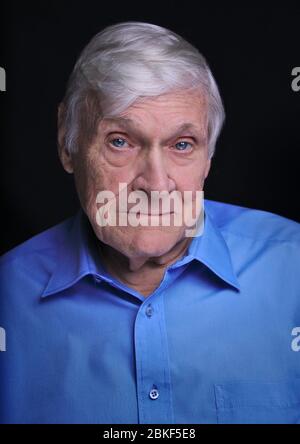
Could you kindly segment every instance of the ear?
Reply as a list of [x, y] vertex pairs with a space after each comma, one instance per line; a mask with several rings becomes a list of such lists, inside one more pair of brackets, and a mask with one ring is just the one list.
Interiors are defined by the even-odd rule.
[[73, 168], [73, 162], [72, 157], [65, 145], [65, 107], [63, 103], [60, 103], [59, 107], [58, 108], [58, 151], [59, 157], [65, 171], [69, 173], [73, 173], [74, 169]]
[[211, 159], [210, 157], [207, 161], [207, 163], [205, 171], [205, 176], [204, 178], [206, 179], [209, 173], [211, 165]]

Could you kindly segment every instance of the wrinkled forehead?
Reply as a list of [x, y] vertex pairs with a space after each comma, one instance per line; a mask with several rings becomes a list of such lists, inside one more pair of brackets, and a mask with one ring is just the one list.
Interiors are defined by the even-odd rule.
[[199, 135], [205, 136], [207, 132], [207, 123], [208, 111], [206, 98], [200, 91], [192, 92], [169, 93], [156, 97], [146, 98], [142, 98], [138, 100], [121, 113], [115, 116], [108, 116], [103, 118], [101, 124], [101, 129], [104, 130], [111, 129], [111, 130], [120, 128], [125, 131], [142, 132], [159, 132], [165, 134], [195, 133]]

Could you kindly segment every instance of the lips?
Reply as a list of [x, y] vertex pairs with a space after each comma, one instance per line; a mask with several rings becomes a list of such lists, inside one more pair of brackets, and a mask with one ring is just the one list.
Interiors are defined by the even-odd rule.
[[133, 212], [127, 212], [127, 214], [133, 214], [139, 216], [141, 215], [146, 216], [158, 216], [171, 215], [175, 213], [173, 212], [157, 213], [149, 213]]

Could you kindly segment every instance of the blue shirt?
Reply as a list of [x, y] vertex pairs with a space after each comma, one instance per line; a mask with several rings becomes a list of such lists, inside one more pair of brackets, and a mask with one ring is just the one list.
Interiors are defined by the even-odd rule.
[[156, 423], [300, 423], [300, 224], [271, 213], [205, 200], [204, 235], [193, 239], [186, 254], [167, 269], [158, 288], [147, 298], [108, 275], [97, 256], [95, 237], [83, 212], [38, 235], [2, 256], [1, 273], [0, 326], [6, 331], [5, 350], [0, 353], [1, 421], [5, 423]]

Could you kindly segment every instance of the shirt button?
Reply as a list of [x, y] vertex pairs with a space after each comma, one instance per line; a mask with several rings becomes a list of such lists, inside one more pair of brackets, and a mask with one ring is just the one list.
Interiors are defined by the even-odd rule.
[[149, 392], [149, 396], [152, 400], [156, 400], [159, 396], [159, 393], [157, 389], [151, 389], [150, 394]]
[[152, 304], [149, 304], [146, 309], [146, 314], [149, 318], [150, 317], [153, 315], [153, 311], [154, 311], [151, 305]]

